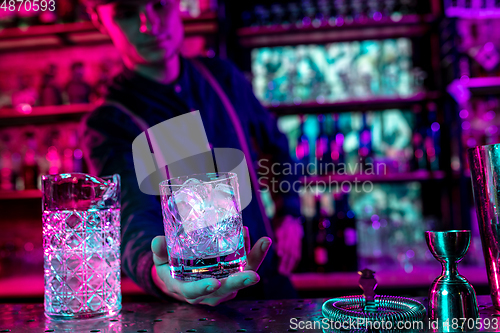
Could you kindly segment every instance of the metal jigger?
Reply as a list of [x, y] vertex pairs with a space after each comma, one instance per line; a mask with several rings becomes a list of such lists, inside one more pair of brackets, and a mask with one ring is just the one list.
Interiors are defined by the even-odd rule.
[[471, 234], [469, 230], [452, 230], [450, 231], [426, 231], [425, 236], [428, 247], [433, 255], [442, 265], [442, 271], [441, 275], [437, 277], [431, 285], [429, 293], [429, 299], [428, 316], [430, 320], [439, 320], [440, 324], [444, 322], [448, 319], [450, 323], [455, 318], [478, 318], [478, 308], [476, 294], [474, 289], [466, 279], [458, 273], [457, 267], [458, 263], [462, 260], [468, 250], [470, 244]]

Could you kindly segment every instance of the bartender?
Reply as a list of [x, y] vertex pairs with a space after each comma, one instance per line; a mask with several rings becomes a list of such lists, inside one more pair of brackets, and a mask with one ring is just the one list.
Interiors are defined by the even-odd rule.
[[[159, 197], [143, 194], [139, 189], [135, 173], [132, 152], [132, 142], [144, 129], [193, 110], [199, 109], [211, 147], [243, 149], [231, 122], [227, 104], [213, 86], [218, 85], [233, 107], [240, 121], [253, 163], [248, 163], [248, 168], [254, 168], [262, 154], [270, 155], [277, 164], [291, 163], [286, 137], [277, 128], [276, 120], [265, 110], [254, 96], [251, 86], [234, 65], [227, 61], [215, 58], [197, 58], [194, 62], [180, 56], [180, 50], [184, 35], [178, 0], [87, 0], [85, 4], [96, 27], [111, 38], [124, 63], [124, 69], [111, 83], [104, 102], [85, 119], [84, 142], [87, 160], [91, 173], [98, 175], [120, 174], [122, 185], [122, 204], [121, 221], [122, 239], [121, 250], [122, 266], [126, 274], [147, 292], [162, 298], [170, 297], [191, 303], [215, 305], [233, 298], [239, 293], [240, 297], [269, 299], [290, 298], [296, 295], [288, 277], [300, 259], [303, 233], [300, 217], [299, 199], [297, 193], [278, 193], [279, 201], [272, 225], [275, 235], [273, 246], [266, 232], [263, 214], [258, 202], [260, 193], [253, 188], [252, 203], [242, 212], [246, 238], [255, 243], [247, 257], [248, 264], [245, 270], [224, 279], [204, 279], [194, 282], [184, 282], [173, 279], [170, 275], [165, 239], [163, 228]], [[290, 175], [283, 181], [294, 181]], [[210, 75], [218, 82], [210, 81]]]

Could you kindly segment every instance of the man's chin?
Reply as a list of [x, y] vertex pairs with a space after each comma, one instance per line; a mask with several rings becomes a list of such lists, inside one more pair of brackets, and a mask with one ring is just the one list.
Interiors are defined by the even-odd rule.
[[160, 50], [145, 51], [140, 53], [141, 57], [143, 60], [145, 64], [161, 64], [175, 56], [176, 56], [180, 53], [173, 50], [163, 49], [158, 49]]

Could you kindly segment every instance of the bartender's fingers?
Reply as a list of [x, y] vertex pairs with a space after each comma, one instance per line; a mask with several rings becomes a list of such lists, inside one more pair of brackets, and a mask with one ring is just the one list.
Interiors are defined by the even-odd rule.
[[250, 270], [257, 271], [265, 257], [272, 243], [271, 239], [267, 237], [262, 237], [256, 242], [251, 250], [247, 254], [247, 264], [244, 270]]
[[207, 279], [203, 279], [198, 281], [190, 282], [184, 282], [173, 279], [178, 285], [178, 290], [180, 294], [186, 299], [186, 301], [192, 304], [198, 303], [197, 298], [208, 295], [213, 293], [218, 290], [221, 286], [221, 282], [219, 280], [212, 278]]
[[231, 300], [235, 298], [237, 294], [237, 292], [234, 292], [222, 298], [220, 297], [209, 297], [200, 299], [199, 304], [207, 305], [212, 306], [216, 306], [224, 302]]
[[241, 289], [254, 285], [260, 281], [260, 276], [256, 272], [252, 271], [246, 271], [242, 272], [238, 272], [226, 278], [221, 280], [221, 285], [219, 289], [212, 295], [215, 297], [219, 296], [220, 297], [225, 297], [229, 294], [231, 294]]
[[162, 265], [157, 267], [156, 271], [162, 283], [157, 283], [162, 290], [167, 294], [177, 299], [191, 303], [196, 303], [194, 299], [211, 294], [218, 290], [222, 284], [218, 280], [213, 278], [209, 279], [204, 279], [192, 282], [182, 282], [171, 277], [169, 265]]
[[248, 227], [242, 227], [245, 229], [243, 229], [245, 245], [245, 249], [246, 253], [249, 253], [251, 249], [249, 232]]
[[168, 255], [165, 236], [157, 236], [152, 240], [151, 247], [153, 254], [153, 260], [155, 264], [156, 265], [160, 265], [168, 263]]

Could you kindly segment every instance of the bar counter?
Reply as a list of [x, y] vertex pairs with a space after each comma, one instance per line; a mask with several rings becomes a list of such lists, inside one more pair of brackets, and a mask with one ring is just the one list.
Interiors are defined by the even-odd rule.
[[[0, 304], [0, 332], [112, 332], [116, 333], [149, 332], [199, 332], [214, 333], [237, 332], [322, 332], [322, 330], [295, 329], [290, 320], [297, 317], [297, 321], [318, 321], [322, 319], [321, 306], [326, 299], [306, 299], [271, 301], [231, 301], [215, 307], [192, 305], [181, 303], [125, 303], [121, 312], [118, 316], [112, 318], [62, 322], [51, 321], [44, 316], [43, 304]], [[489, 318], [500, 317], [499, 313], [492, 308], [491, 297], [487, 296], [478, 296], [478, 301], [481, 318]], [[415, 298], [427, 306], [426, 299], [421, 297]]]

